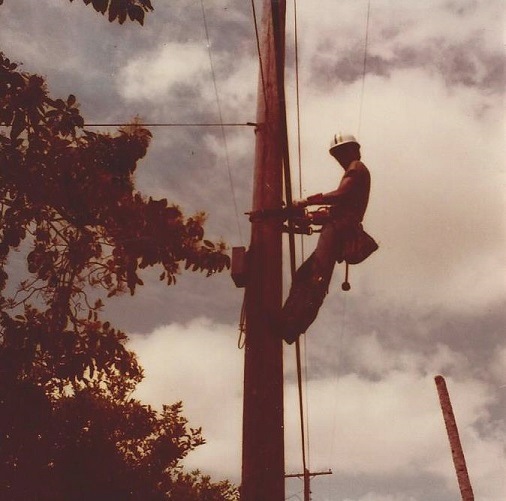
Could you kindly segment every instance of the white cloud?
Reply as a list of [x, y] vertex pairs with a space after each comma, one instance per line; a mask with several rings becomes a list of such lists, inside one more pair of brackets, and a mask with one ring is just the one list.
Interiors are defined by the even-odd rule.
[[150, 52], [138, 56], [130, 60], [120, 72], [117, 81], [120, 94], [125, 98], [130, 100], [143, 99], [155, 100], [167, 97], [172, 88], [178, 84], [187, 84], [201, 78], [203, 71], [207, 72], [209, 64], [207, 49], [204, 43], [194, 43], [182, 44], [171, 42]]
[[[368, 474], [381, 475], [408, 474], [413, 468], [437, 474], [437, 469], [432, 470], [430, 466], [440, 459], [448, 456], [448, 448], [434, 383], [432, 376], [421, 376], [416, 373], [393, 371], [375, 382], [354, 374], [345, 376], [336, 381], [326, 380], [310, 382], [308, 389], [313, 457], [312, 464], [321, 467], [331, 467], [333, 471], [351, 474]], [[462, 428], [471, 427], [482, 414], [484, 406], [489, 402], [489, 395], [484, 385], [477, 382], [465, 382], [466, 394], [465, 404], [455, 397], [455, 407], [460, 410]], [[295, 411], [287, 415], [287, 432], [297, 430], [297, 417]], [[286, 401], [295, 402], [295, 388], [288, 388]], [[287, 457], [298, 458], [296, 449], [290, 448]]]
[[[337, 379], [310, 380], [307, 387], [312, 465], [316, 468], [331, 469], [336, 473], [370, 475], [406, 475], [418, 471], [441, 478], [450, 486], [454, 480], [454, 472], [433, 376], [440, 370], [460, 363], [461, 357], [444, 346], [437, 346], [432, 357], [428, 357], [406, 350], [397, 351], [383, 347], [375, 336], [371, 334], [357, 342], [357, 353], [361, 346], [370, 356], [372, 379], [356, 374], [349, 374]], [[135, 350], [147, 373], [136, 393], [137, 397], [156, 406], [178, 400], [184, 401], [184, 415], [188, 417], [192, 426], [201, 426], [208, 443], [190, 454], [186, 465], [212, 474], [214, 478], [228, 477], [239, 483], [241, 446], [243, 353], [236, 348], [237, 332], [235, 326], [216, 324], [207, 319], [198, 318], [185, 325], [173, 324], [159, 328], [149, 335], [133, 335], [129, 346]], [[460, 381], [447, 377], [447, 382], [476, 491], [482, 493], [485, 500], [502, 491], [500, 468], [506, 458], [497, 437], [504, 437], [506, 430], [500, 427], [484, 436], [478, 426], [488, 420], [488, 407], [493, 401], [493, 392], [484, 382], [463, 377]], [[285, 431], [287, 472], [300, 469], [300, 428], [296, 385], [290, 382], [285, 385]], [[366, 364], [361, 366], [356, 356], [357, 370], [363, 370]]]
[[[369, 78], [366, 85], [362, 124], [363, 159], [372, 172], [372, 193], [364, 227], [380, 242], [380, 249], [370, 260], [352, 271], [356, 282], [366, 269], [369, 284], [374, 283], [374, 293], [383, 300], [405, 304], [441, 305], [456, 310], [481, 307], [506, 295], [503, 276], [497, 270], [503, 268], [506, 237], [505, 201], [502, 187], [506, 181], [504, 166], [506, 158], [502, 145], [502, 130], [495, 125], [504, 119], [491, 97], [480, 95], [476, 90], [462, 89], [449, 92], [441, 79], [429, 77], [420, 69], [394, 73], [390, 79]], [[359, 83], [340, 90], [340, 94], [306, 93], [302, 107], [303, 124], [320, 124], [303, 128], [303, 183], [305, 195], [334, 189], [343, 170], [327, 155], [328, 139], [335, 130], [357, 132]], [[480, 116], [477, 111], [487, 105], [489, 110]]]
[[347, 355], [356, 371], [376, 378], [392, 371], [415, 371], [421, 374], [433, 375], [450, 372], [454, 374], [464, 375], [468, 368], [468, 361], [463, 355], [453, 351], [446, 345], [437, 343], [427, 352], [416, 352], [406, 348], [388, 348], [382, 344], [378, 335], [374, 332], [368, 335], [356, 336], [348, 340], [346, 348]]
[[197, 318], [185, 325], [173, 324], [159, 328], [149, 335], [132, 335], [129, 346], [138, 354], [141, 364], [145, 369], [145, 379], [136, 390], [135, 397], [160, 408], [162, 404], [183, 400], [183, 415], [189, 419], [189, 426], [202, 427], [206, 444], [190, 454], [186, 462], [190, 468], [199, 468], [214, 475], [215, 479], [228, 478], [238, 479], [240, 460], [242, 401], [242, 353], [237, 347], [237, 329], [233, 326], [215, 324], [205, 318]]
[[343, 501], [418, 501], [414, 497], [407, 495], [400, 494], [390, 495], [384, 495], [371, 492], [366, 494], [366, 495], [354, 500], [347, 498]]

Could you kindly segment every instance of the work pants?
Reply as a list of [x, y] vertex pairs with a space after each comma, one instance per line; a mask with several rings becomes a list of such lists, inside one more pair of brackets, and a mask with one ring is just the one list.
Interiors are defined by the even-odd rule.
[[285, 302], [281, 313], [283, 336], [289, 343], [293, 342], [299, 335], [305, 332], [315, 319], [328, 291], [336, 260], [342, 260], [343, 249], [346, 238], [351, 228], [350, 224], [333, 220], [323, 226], [315, 250], [310, 256], [299, 268], [294, 276], [288, 297]]

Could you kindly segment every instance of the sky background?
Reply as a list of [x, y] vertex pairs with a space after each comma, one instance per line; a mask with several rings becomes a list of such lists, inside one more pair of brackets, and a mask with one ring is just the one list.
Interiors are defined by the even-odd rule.
[[[340, 291], [344, 269], [338, 267], [321, 313], [303, 340], [311, 471], [334, 471], [312, 481], [313, 501], [452, 501], [460, 497], [433, 376], [446, 376], [477, 501], [506, 500], [506, 303], [505, 90], [506, 4], [501, 0], [370, 0], [366, 74], [363, 78], [368, 2], [364, 0], [299, 0], [297, 8], [299, 68], [302, 196], [334, 189], [343, 171], [327, 153], [334, 132], [357, 134], [362, 145], [363, 160], [372, 172], [372, 192], [364, 226], [381, 248], [363, 264], [351, 268], [351, 292]], [[87, 123], [127, 122], [137, 115], [145, 122], [220, 122], [255, 122], [258, 61], [250, 0], [152, 0], [156, 11], [146, 16], [146, 25], [114, 25], [78, 0], [6, 0], [0, 8], [0, 50], [27, 70], [45, 76], [54, 98], [75, 94]], [[110, 300], [105, 313], [130, 336], [130, 347], [136, 351], [147, 375], [135, 395], [156, 407], [181, 400], [192, 427], [202, 426], [208, 443], [190, 455], [186, 463], [214, 476], [240, 483], [243, 351], [238, 349], [238, 326], [243, 290], [235, 288], [228, 273], [212, 278], [183, 272], [174, 288], [157, 281], [157, 271], [148, 272], [136, 296]], [[225, 128], [153, 128], [153, 142], [135, 177], [142, 193], [179, 204], [188, 215], [200, 210], [208, 212], [207, 237], [224, 239], [231, 246], [248, 244], [250, 227], [243, 213], [250, 209], [255, 132], [248, 126]], [[285, 429], [287, 473], [301, 472], [301, 464], [294, 347], [285, 347]], [[286, 88], [295, 194], [298, 190], [293, 3], [288, 1]], [[301, 480], [287, 480], [286, 499], [303, 499]], [[303, 242], [306, 257], [315, 245], [316, 236]], [[209, 33], [209, 50], [202, 7]]]

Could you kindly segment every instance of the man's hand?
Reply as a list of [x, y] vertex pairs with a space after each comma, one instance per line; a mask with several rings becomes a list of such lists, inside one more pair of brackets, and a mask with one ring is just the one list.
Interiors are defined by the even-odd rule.
[[298, 200], [293, 200], [292, 202], [292, 206], [296, 208], [300, 208], [305, 207], [308, 205], [308, 200], [306, 199], [302, 199]]

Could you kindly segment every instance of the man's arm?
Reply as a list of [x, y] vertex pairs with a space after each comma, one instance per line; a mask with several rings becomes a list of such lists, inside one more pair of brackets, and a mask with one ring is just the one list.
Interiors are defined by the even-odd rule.
[[323, 194], [321, 193], [310, 196], [305, 199], [294, 201], [293, 205], [297, 207], [304, 207], [310, 205], [335, 205], [341, 200], [347, 198], [353, 190], [354, 181], [354, 177], [351, 173], [344, 176], [339, 186], [336, 190]]

